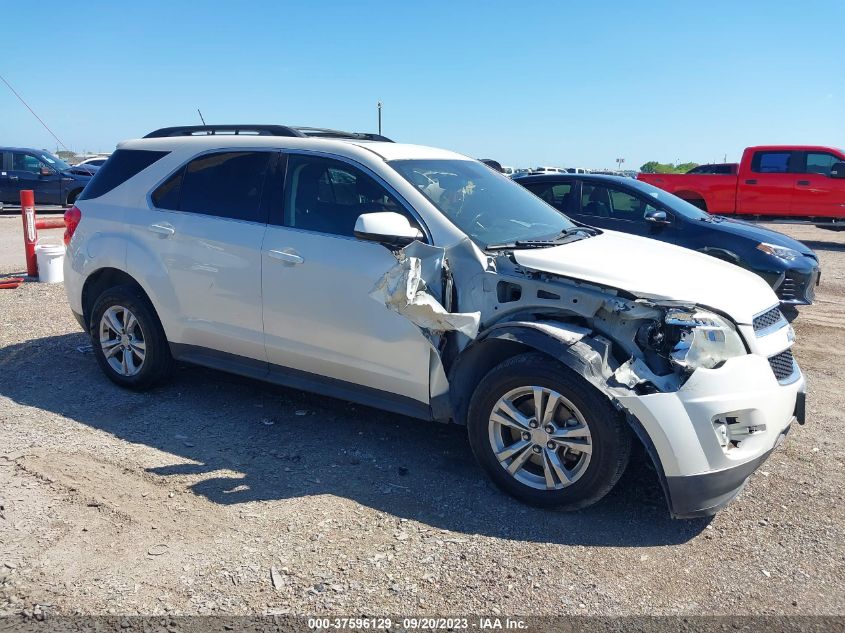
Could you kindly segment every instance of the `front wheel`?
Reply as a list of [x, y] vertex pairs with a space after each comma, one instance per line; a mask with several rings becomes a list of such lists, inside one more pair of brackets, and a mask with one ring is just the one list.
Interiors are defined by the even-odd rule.
[[477, 460], [498, 487], [522, 501], [537, 506], [574, 510], [594, 504], [610, 491], [623, 473], [630, 455], [631, 439], [626, 423], [606, 398], [585, 380], [549, 357], [538, 353], [530, 353], [513, 357], [494, 368], [481, 381], [472, 397], [468, 418], [469, 441]]

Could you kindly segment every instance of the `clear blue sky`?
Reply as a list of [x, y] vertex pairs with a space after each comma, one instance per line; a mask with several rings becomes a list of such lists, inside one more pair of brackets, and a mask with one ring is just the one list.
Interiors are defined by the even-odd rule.
[[[613, 166], [616, 156], [626, 157], [625, 167], [636, 168], [647, 160], [704, 162], [737, 158], [745, 145], [764, 143], [817, 143], [845, 147], [845, 2], [774, 2], [650, 2], [384, 1], [184, 1], [101, 2], [96, 0], [23, 2], [7, 0], [2, 6], [3, 40], [0, 71], [72, 150], [111, 150], [117, 142], [168, 125], [200, 123], [195, 109], [200, 106], [208, 123], [255, 122], [303, 124], [363, 131], [376, 129], [376, 101], [384, 101], [384, 133], [398, 140], [445, 147], [477, 157], [493, 157], [508, 165]], [[0, 144], [55, 148], [56, 143], [4, 86], [0, 83]]]

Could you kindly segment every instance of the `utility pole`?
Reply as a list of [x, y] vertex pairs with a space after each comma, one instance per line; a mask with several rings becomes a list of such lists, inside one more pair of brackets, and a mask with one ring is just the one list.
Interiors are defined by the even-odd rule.
[[381, 135], [382, 133], [382, 103], [380, 100], [377, 103], [378, 117], [378, 134]]
[[622, 164], [625, 162], [625, 159], [621, 157], [617, 158], [616, 157], [617, 169], [619, 171], [621, 171]]

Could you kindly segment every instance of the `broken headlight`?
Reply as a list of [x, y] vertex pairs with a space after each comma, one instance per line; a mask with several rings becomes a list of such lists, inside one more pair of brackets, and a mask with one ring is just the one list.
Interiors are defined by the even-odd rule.
[[673, 367], [680, 368], [689, 372], [697, 368], [716, 368], [729, 358], [744, 355], [747, 351], [735, 327], [729, 320], [708, 311], [679, 308], [667, 308], [662, 321], [650, 321], [639, 329], [636, 339], [640, 347], [645, 353], [646, 359], [650, 367], [661, 375], [671, 372]]
[[663, 347], [672, 363], [682, 368], [690, 370], [698, 368], [716, 368], [729, 358], [746, 355], [746, 348], [735, 327], [730, 321], [716, 314], [702, 310], [692, 311], [680, 309], [668, 309], [665, 315], [663, 332], [664, 336]]

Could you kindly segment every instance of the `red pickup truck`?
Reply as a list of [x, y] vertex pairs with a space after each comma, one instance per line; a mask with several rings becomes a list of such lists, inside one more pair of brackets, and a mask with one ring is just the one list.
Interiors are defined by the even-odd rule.
[[761, 146], [746, 148], [736, 173], [730, 174], [639, 174], [638, 179], [668, 191], [713, 214], [740, 216], [744, 219], [781, 222], [809, 222], [825, 228], [845, 228], [845, 154], [842, 150], [821, 146]]

